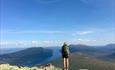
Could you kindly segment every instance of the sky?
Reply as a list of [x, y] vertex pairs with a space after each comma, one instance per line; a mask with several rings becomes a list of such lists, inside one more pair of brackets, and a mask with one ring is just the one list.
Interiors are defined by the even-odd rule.
[[64, 43], [62, 42], [66, 42], [69, 44], [77, 44], [96, 45], [103, 45], [111, 43], [115, 43], [115, 18], [115, 1], [113, 0], [0, 0], [0, 10], [1, 8], [0, 15], [0, 45], [3, 47], [21, 47], [40, 46], [60, 46]]

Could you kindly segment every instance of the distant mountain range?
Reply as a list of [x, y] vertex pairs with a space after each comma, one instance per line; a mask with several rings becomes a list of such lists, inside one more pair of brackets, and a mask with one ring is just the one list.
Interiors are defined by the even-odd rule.
[[6, 48], [0, 47], [0, 55], [8, 54], [11, 53], [23, 50], [23, 49], [27, 49], [25, 48]]
[[110, 44], [103, 46], [89, 46], [80, 44], [78, 45], [70, 45], [70, 49], [72, 53], [76, 52], [75, 53], [77, 52], [77, 54], [84, 54], [89, 56], [94, 57], [98, 59], [109, 61], [115, 61], [115, 54], [114, 56], [115, 50], [115, 44]]
[[[79, 51], [84, 50], [82, 51], [86, 50], [87, 51], [89, 50], [92, 51], [90, 50], [95, 51], [102, 51], [100, 52], [105, 51], [114, 51], [115, 49], [115, 44], [110, 44], [103, 46], [91, 46], [80, 44], [76, 45], [70, 45], [71, 48], [74, 48], [73, 52], [74, 51]], [[75, 50], [75, 48], [76, 48], [76, 49]]]
[[[79, 68], [82, 69], [83, 68], [87, 68], [91, 70], [115, 70], [115, 44], [111, 44], [103, 46], [91, 46], [79, 44], [77, 45], [72, 45], [68, 46], [70, 47], [70, 53], [71, 51], [70, 58], [70, 63], [72, 64], [71, 66], [71, 70], [75, 70]], [[49, 63], [49, 62], [54, 64], [55, 65], [59, 67], [61, 67], [62, 63], [61, 61], [62, 61], [60, 57], [60, 51], [61, 47], [52, 47], [48, 48], [34, 47], [33, 48], [29, 48], [19, 51], [7, 54], [1, 55], [0, 56], [0, 64], [2, 63], [6, 63], [15, 65], [32, 66], [38, 64]], [[78, 68], [74, 68], [77, 66]], [[112, 69], [107, 69], [110, 68]]]
[[[75, 52], [71, 54], [69, 60], [70, 62], [69, 66], [70, 64], [70, 69], [68, 70], [76, 70], [83, 69], [86, 70], [84, 69], [93, 70], [115, 70], [115, 63], [114, 62], [110, 62], [98, 59], [97, 59], [94, 57], [83, 54], [79, 54], [76, 52], [75, 54]], [[58, 58], [50, 62], [51, 63], [56, 66], [62, 68], [63, 68], [63, 62], [62, 58]]]
[[112, 54], [107, 57], [111, 58], [114, 58], [115, 60], [115, 53]]
[[3, 55], [0, 55], [0, 64], [3, 63], [7, 63], [15, 65], [32, 66], [31, 65], [43, 63], [44, 62], [48, 60], [46, 59], [49, 59], [52, 55], [53, 54], [52, 50], [46, 49], [39, 47], [32, 47], [34, 48], [30, 48], [23, 50], [12, 53], [7, 54]]
[[[115, 52], [114, 48], [115, 50], [115, 44], [111, 44], [103, 46], [89, 46], [80, 44], [78, 45], [70, 45], [70, 50], [71, 52], [70, 57], [70, 61], [69, 59], [70, 63], [70, 70], [77, 70], [82, 69], [97, 70], [115, 70], [115, 53], [112, 52]], [[52, 64], [58, 67], [62, 68], [63, 66], [63, 62], [60, 61], [63, 61], [62, 58], [58, 57], [60, 58], [58, 58], [53, 61], [51, 61]], [[114, 51], [112, 51], [113, 49]]]
[[110, 44], [103, 46], [98, 49], [101, 49], [102, 51], [102, 49], [106, 51], [110, 51], [115, 52], [115, 44]]

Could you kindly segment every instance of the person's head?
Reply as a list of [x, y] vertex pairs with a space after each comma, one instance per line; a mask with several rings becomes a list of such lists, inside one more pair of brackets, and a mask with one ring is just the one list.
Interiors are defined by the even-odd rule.
[[65, 41], [64, 44], [65, 45], [67, 46], [67, 43]]

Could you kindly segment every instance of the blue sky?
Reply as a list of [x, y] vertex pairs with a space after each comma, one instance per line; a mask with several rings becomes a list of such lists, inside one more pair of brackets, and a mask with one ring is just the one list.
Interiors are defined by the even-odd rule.
[[63, 45], [61, 44], [65, 41], [69, 43], [70, 44], [78, 44], [97, 45], [101, 45], [111, 43], [115, 43], [115, 39], [114, 41], [115, 36], [114, 32], [115, 28], [114, 29], [115, 23], [114, 18], [115, 16], [114, 11], [115, 13], [114, 4], [115, 4], [114, 0], [1, 0], [1, 15], [0, 13], [1, 19], [1, 23], [0, 21], [1, 27], [1, 32], [0, 30], [1, 38], [0, 45], [4, 46], [44, 46]]

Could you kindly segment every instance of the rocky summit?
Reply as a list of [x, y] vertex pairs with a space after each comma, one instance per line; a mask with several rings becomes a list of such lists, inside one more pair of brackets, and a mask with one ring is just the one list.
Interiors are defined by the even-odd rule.
[[24, 66], [18, 66], [7, 64], [0, 64], [0, 70], [63, 70], [60, 68], [58, 68], [51, 64], [50, 64], [39, 66], [28, 67]]

